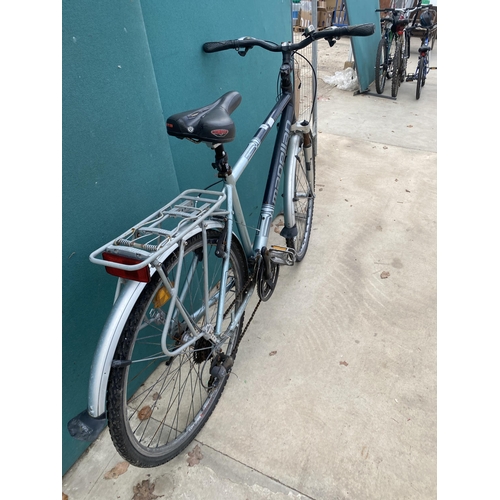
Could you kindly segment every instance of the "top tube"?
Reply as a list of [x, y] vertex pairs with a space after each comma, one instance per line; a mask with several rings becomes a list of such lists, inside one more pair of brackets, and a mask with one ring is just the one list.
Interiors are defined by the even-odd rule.
[[330, 40], [337, 39], [343, 36], [368, 36], [373, 34], [375, 28], [373, 23], [362, 24], [340, 27], [330, 27], [318, 32], [314, 31], [308, 34], [305, 39], [297, 43], [285, 42], [280, 44], [260, 39], [249, 37], [244, 37], [239, 39], [211, 42], [207, 42], [203, 44], [203, 50], [207, 53], [215, 52], [233, 49], [249, 49], [257, 46], [272, 52], [292, 52], [300, 50], [312, 43], [314, 40], [325, 39]]

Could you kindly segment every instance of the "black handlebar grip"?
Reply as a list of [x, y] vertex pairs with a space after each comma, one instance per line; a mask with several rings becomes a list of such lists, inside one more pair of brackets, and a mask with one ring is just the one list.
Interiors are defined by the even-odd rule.
[[227, 41], [211, 42], [207, 42], [203, 44], [203, 52], [209, 53], [227, 50], [236, 48], [236, 40], [225, 40]]
[[369, 36], [373, 34], [374, 34], [375, 29], [375, 25], [372, 23], [368, 23], [364, 24], [360, 24], [358, 25], [348, 26], [346, 27], [348, 31], [347, 34], [351, 36]]
[[373, 34], [375, 30], [375, 25], [372, 23], [368, 23], [364, 24], [339, 27], [333, 27], [329, 29], [318, 32], [322, 35], [326, 35], [327, 32], [335, 37], [350, 36], [369, 36]]

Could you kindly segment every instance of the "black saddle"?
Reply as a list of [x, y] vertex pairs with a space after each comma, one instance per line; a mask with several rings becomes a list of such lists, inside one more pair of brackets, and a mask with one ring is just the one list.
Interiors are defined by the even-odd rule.
[[235, 91], [229, 91], [212, 104], [196, 109], [175, 114], [169, 117], [166, 122], [167, 131], [169, 135], [182, 139], [186, 138], [198, 142], [206, 142], [212, 144], [224, 143], [232, 141], [235, 136], [235, 126], [230, 116], [231, 113], [237, 108], [241, 101], [241, 95]]

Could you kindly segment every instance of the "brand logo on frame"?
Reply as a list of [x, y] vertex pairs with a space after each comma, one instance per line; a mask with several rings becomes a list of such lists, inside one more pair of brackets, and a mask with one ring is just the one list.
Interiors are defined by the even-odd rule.
[[280, 147], [279, 166], [276, 178], [276, 182], [275, 182], [273, 199], [272, 203], [275, 204], [278, 192], [280, 179], [283, 171], [283, 167], [285, 160], [286, 156], [289, 137], [291, 126], [290, 120], [287, 120], [284, 133], [283, 139]]

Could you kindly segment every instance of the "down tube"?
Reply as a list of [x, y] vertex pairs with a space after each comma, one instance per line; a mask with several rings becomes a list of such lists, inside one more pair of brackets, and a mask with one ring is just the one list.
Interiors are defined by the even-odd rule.
[[254, 244], [254, 251], [261, 250], [267, 243], [277, 197], [279, 189], [288, 147], [293, 117], [293, 107], [290, 103], [284, 111], [282, 115], [276, 139], [262, 205], [261, 216], [259, 227]]

